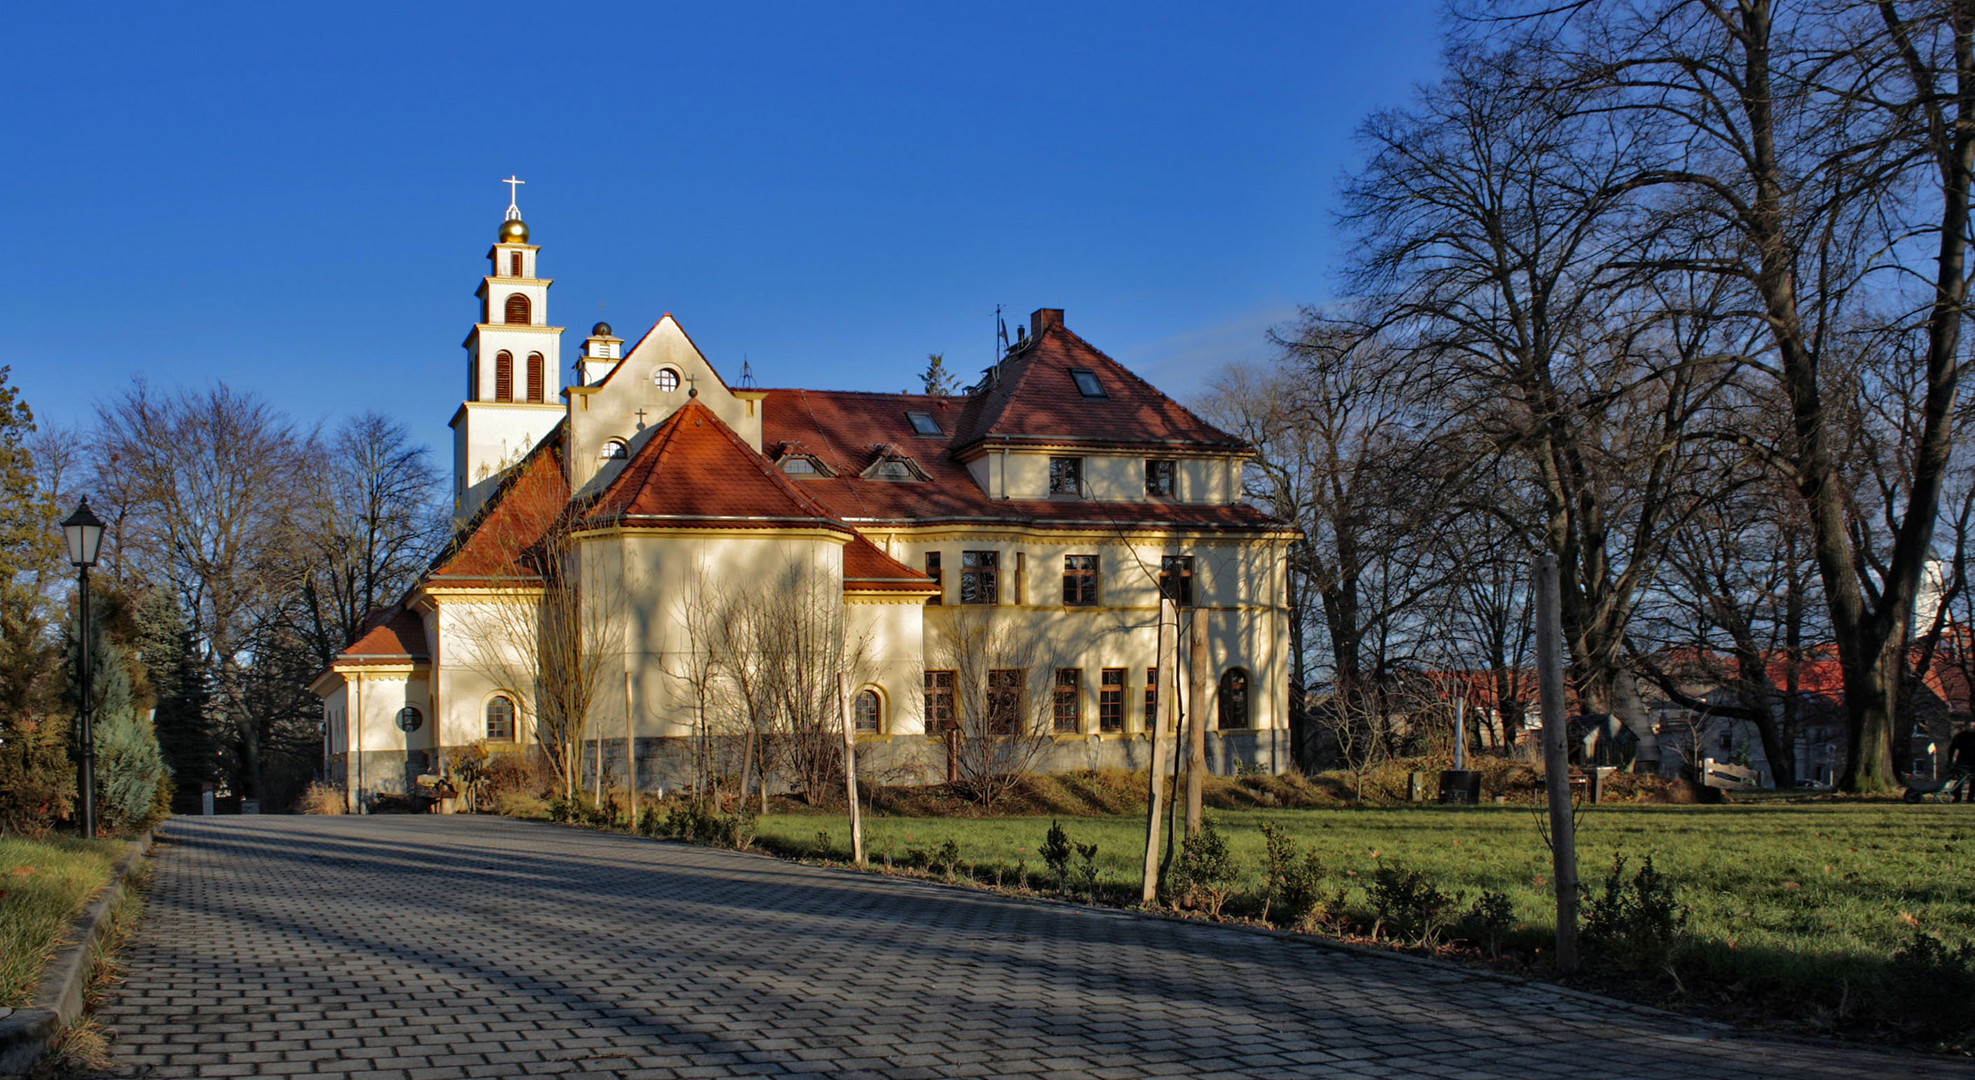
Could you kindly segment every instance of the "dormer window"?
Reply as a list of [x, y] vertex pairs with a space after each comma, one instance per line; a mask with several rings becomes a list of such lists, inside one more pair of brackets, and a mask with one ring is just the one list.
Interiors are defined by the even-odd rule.
[[1085, 397], [1107, 397], [1106, 391], [1094, 371], [1087, 369], [1071, 369], [1070, 372], [1081, 395]]
[[816, 474], [816, 468], [810, 459], [803, 457], [791, 457], [781, 462], [781, 467], [785, 474], [793, 476], [812, 476]]
[[876, 463], [866, 474], [868, 478], [895, 481], [911, 481], [917, 479], [909, 465], [902, 460], [894, 459], [886, 459]]
[[939, 436], [945, 434], [931, 414], [924, 412], [907, 412], [906, 415], [916, 435], [927, 436]]

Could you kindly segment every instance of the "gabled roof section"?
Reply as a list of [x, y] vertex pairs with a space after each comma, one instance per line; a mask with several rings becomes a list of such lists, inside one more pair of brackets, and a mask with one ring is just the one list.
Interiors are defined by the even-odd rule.
[[862, 536], [858, 536], [844, 550], [843, 582], [845, 592], [878, 592], [932, 595], [938, 591], [930, 577], [901, 563], [888, 555]]
[[400, 603], [374, 617], [354, 642], [334, 658], [335, 665], [392, 665], [421, 663], [429, 660], [423, 620]]
[[[988, 384], [975, 394], [952, 443], [956, 453], [983, 441], [1003, 441], [1131, 446], [1187, 446], [1224, 451], [1246, 450], [1245, 441], [1210, 425], [1062, 325], [1062, 312], [1044, 308], [1031, 317], [1036, 329], [1027, 346], [1003, 359], [991, 373]], [[1103, 390], [1103, 396], [1088, 396], [1079, 390], [1074, 371], [1090, 371]]]
[[661, 422], [613, 481], [577, 517], [576, 528], [611, 525], [686, 525], [721, 528], [822, 527], [848, 534], [852, 532], [748, 445], [708, 407], [694, 399]]
[[539, 579], [531, 563], [571, 498], [563, 460], [567, 420], [554, 427], [520, 462], [510, 468], [478, 512], [437, 557], [427, 575], [436, 581]]

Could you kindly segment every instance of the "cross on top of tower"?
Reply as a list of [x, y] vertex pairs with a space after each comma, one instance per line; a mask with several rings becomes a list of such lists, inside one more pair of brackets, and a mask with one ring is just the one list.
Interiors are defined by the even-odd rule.
[[521, 220], [521, 215], [518, 209], [517, 200], [518, 186], [527, 183], [518, 179], [512, 173], [510, 177], [500, 182], [510, 185], [510, 204], [506, 212], [506, 220]]

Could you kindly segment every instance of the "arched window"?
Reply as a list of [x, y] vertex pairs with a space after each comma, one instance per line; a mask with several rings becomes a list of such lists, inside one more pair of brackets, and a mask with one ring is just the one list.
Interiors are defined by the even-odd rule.
[[494, 400], [498, 402], [511, 402], [513, 398], [513, 357], [509, 351], [500, 351], [497, 355], [495, 365], [495, 387]]
[[625, 459], [628, 455], [628, 450], [626, 445], [623, 441], [615, 439], [608, 439], [602, 446], [599, 455], [600, 460], [608, 461]]
[[1243, 729], [1250, 726], [1249, 713], [1249, 677], [1245, 668], [1235, 667], [1226, 670], [1220, 679], [1218, 698], [1218, 728], [1223, 729]]
[[486, 722], [486, 739], [490, 741], [513, 741], [515, 737], [515, 709], [511, 700], [505, 696], [497, 696], [487, 703], [485, 716]]
[[882, 703], [876, 691], [867, 689], [858, 693], [854, 701], [853, 711], [855, 732], [876, 734], [881, 731]]
[[508, 324], [531, 324], [531, 306], [528, 297], [523, 294], [512, 294], [506, 299], [504, 321]]
[[544, 401], [545, 390], [544, 369], [544, 359], [541, 353], [530, 353], [527, 359], [527, 402], [540, 403]]
[[656, 388], [661, 391], [676, 391], [680, 384], [680, 376], [676, 370], [669, 368], [662, 368], [654, 373], [654, 380]]

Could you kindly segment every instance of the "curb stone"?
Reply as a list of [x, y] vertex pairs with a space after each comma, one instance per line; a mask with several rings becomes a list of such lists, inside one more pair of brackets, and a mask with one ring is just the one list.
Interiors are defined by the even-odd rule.
[[31, 1007], [0, 1011], [0, 1076], [13, 1076], [33, 1067], [61, 1031], [81, 1014], [96, 943], [109, 926], [110, 910], [122, 893], [129, 875], [151, 847], [156, 829], [148, 829], [132, 841], [131, 849], [114, 869], [106, 886], [77, 915], [67, 936], [69, 943], [62, 947], [44, 971]]

